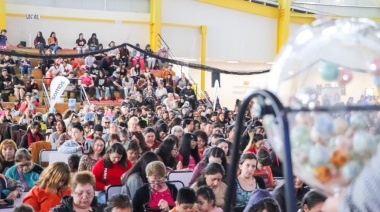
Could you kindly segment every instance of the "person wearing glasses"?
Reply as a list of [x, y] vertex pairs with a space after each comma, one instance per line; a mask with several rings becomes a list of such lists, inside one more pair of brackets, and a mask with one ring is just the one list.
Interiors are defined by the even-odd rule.
[[22, 202], [29, 205], [33, 207], [34, 211], [44, 212], [48, 212], [52, 208], [60, 204], [62, 196], [66, 196], [71, 194], [69, 186], [70, 178], [70, 173], [69, 166], [63, 162], [56, 162], [49, 165], [41, 174], [39, 179], [36, 183], [34, 187], [27, 193]]
[[169, 209], [174, 207], [178, 191], [175, 185], [165, 182], [166, 176], [166, 169], [164, 163], [160, 161], [153, 161], [146, 166], [146, 174], [148, 183], [142, 186], [137, 190], [132, 202], [133, 206], [133, 211], [142, 211], [151, 209], [158, 210], [169, 211]]
[[[11, 167], [6, 171], [5, 176], [9, 177], [15, 180], [20, 181], [23, 187], [24, 191], [29, 191], [34, 185], [36, 181], [38, 181], [39, 177], [43, 170], [43, 168], [37, 164], [33, 163], [32, 158], [32, 156], [27, 149], [21, 148], [16, 151], [15, 156], [15, 165]], [[10, 192], [7, 190], [3, 190], [4, 193], [7, 194]]]
[[106, 205], [99, 204], [96, 199], [95, 192], [95, 178], [91, 172], [87, 171], [78, 172], [73, 178], [71, 185], [71, 195], [66, 196], [62, 197], [61, 205], [57, 206], [50, 210], [50, 212], [60, 212], [77, 211], [77, 212], [81, 211], [102, 212]]

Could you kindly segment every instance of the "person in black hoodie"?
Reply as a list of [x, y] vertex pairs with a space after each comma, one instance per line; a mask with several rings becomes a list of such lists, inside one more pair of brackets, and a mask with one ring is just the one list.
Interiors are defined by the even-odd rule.
[[95, 183], [96, 183], [94, 175], [88, 171], [83, 171], [77, 173], [73, 178], [71, 186], [71, 190], [72, 192], [71, 196], [66, 196], [62, 197], [60, 205], [55, 207], [49, 211], [53, 212], [64, 212], [83, 211], [102, 212], [106, 206], [98, 203], [95, 194]]
[[102, 95], [104, 91], [105, 94], [105, 98], [107, 101], [110, 97], [110, 91], [109, 84], [107, 81], [107, 79], [103, 71], [100, 70], [98, 73], [97, 78], [96, 76], [94, 85], [95, 83], [96, 92], [96, 96], [98, 100], [102, 100]]
[[94, 51], [99, 49], [99, 41], [98, 41], [96, 33], [93, 33], [90, 39], [88, 39], [88, 43], [87, 43], [90, 50], [90, 51]]

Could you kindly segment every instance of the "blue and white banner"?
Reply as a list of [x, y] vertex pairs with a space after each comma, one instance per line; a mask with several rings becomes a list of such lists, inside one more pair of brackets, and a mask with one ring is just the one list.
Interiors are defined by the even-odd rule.
[[60, 76], [56, 76], [52, 81], [50, 87], [50, 108], [53, 108], [54, 106], [60, 98], [66, 88], [70, 82], [66, 77]]

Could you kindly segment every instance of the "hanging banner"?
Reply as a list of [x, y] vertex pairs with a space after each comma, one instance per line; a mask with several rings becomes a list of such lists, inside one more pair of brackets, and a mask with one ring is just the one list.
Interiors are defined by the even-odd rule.
[[66, 88], [70, 82], [66, 77], [60, 76], [56, 76], [52, 81], [50, 87], [50, 108], [54, 108], [54, 106], [60, 98]]
[[217, 106], [218, 100], [218, 95], [219, 85], [219, 81], [217, 80], [215, 80], [214, 87], [214, 102], [213, 100], [214, 104], [213, 107], [213, 111], [215, 111]]

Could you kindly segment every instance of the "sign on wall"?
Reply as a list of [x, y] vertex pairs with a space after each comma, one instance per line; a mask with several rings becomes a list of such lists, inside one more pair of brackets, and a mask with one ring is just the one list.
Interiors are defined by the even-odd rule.
[[26, 14], [26, 19], [33, 20], [39, 20], [40, 19], [40, 15], [38, 14]]
[[322, 105], [327, 106], [333, 106], [336, 104], [341, 102], [341, 88], [339, 87], [322, 87], [321, 90], [321, 101]]

